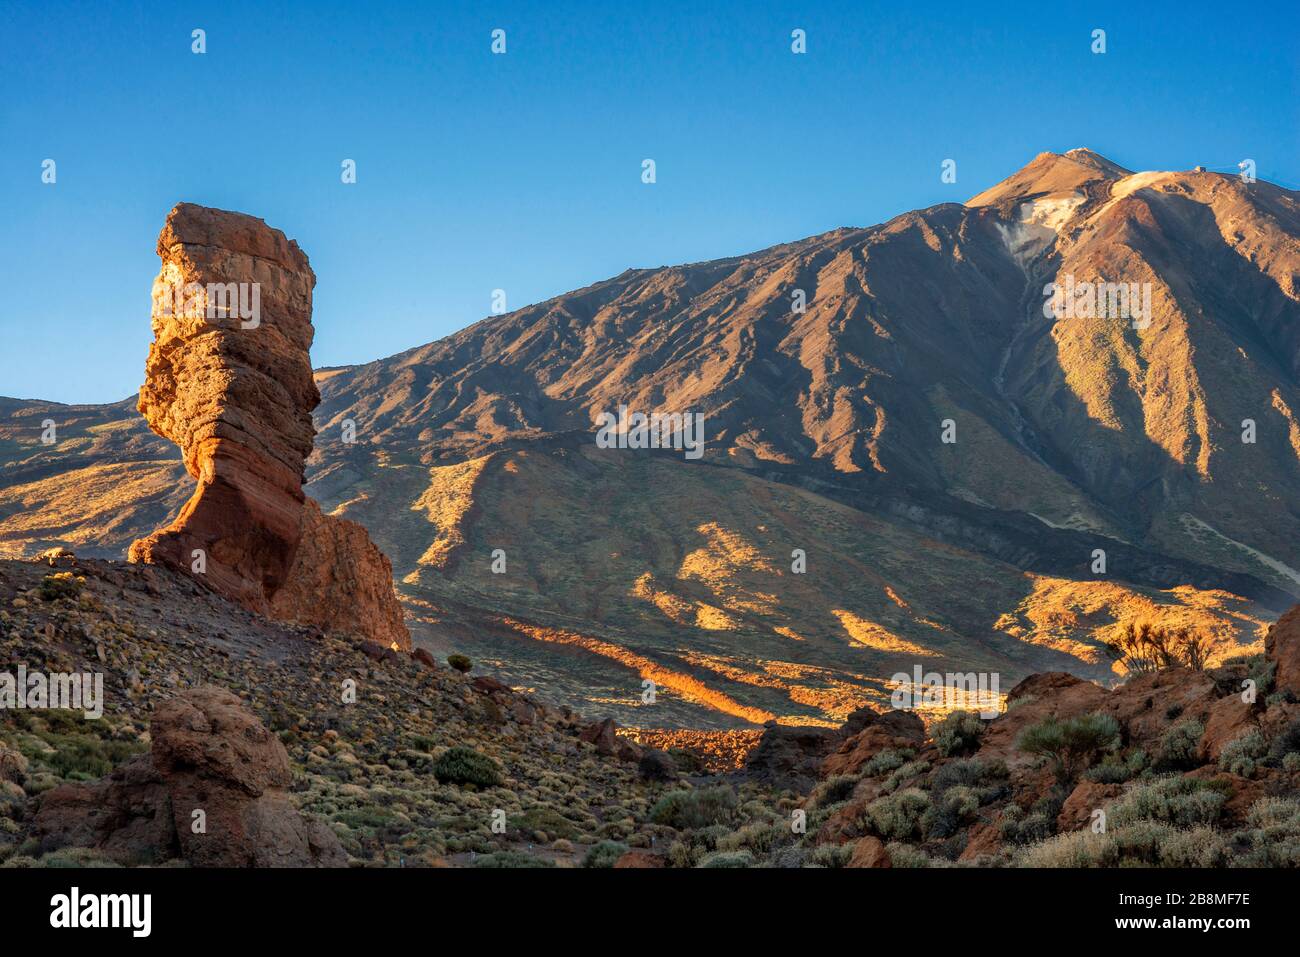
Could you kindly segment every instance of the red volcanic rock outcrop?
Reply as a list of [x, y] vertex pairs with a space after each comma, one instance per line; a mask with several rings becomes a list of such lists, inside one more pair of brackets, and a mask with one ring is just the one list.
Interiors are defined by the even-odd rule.
[[1296, 606], [1281, 617], [1271, 628], [1265, 640], [1265, 650], [1268, 657], [1276, 663], [1275, 686], [1278, 691], [1290, 691], [1300, 697], [1300, 606]]
[[229, 867], [265, 867], [346, 866], [347, 856], [331, 830], [299, 813], [285, 789], [292, 783], [290, 765], [284, 746], [231, 692], [204, 686], [161, 703], [151, 723], [151, 753], [128, 762], [100, 781], [60, 785], [43, 796], [34, 822], [43, 847], [90, 846], [125, 864], [156, 863], [179, 858], [194, 866]]
[[925, 743], [926, 731], [923, 721], [912, 711], [888, 711], [871, 715], [865, 728], [849, 736], [834, 753], [830, 754], [822, 764], [821, 773], [824, 778], [837, 774], [850, 774], [858, 772], [863, 765], [882, 751], [888, 749], [918, 749]]
[[180, 203], [170, 213], [157, 245], [163, 268], [154, 283], [153, 332], [138, 408], [154, 431], [180, 446], [186, 467], [199, 486], [172, 524], [132, 544], [131, 561], [162, 564], [190, 573], [214, 590], [259, 613], [318, 626], [404, 649], [412, 647], [393, 589], [391, 565], [359, 525], [324, 514], [303, 494], [303, 470], [316, 433], [310, 416], [320, 400], [310, 362], [313, 271], [297, 244], [255, 217]]

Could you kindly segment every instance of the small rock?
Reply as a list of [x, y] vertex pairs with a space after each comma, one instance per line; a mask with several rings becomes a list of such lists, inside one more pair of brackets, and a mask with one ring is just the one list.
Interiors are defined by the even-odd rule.
[[847, 866], [851, 868], [892, 868], [892, 861], [887, 850], [884, 845], [878, 838], [869, 835], [860, 838], [854, 846], [852, 855]]

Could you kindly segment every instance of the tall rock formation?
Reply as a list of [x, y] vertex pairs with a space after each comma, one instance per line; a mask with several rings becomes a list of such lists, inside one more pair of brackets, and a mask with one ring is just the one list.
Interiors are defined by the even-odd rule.
[[320, 401], [310, 362], [313, 271], [297, 244], [255, 217], [182, 203], [172, 210], [157, 243], [162, 267], [153, 287], [153, 335], [138, 407], [154, 431], [181, 447], [186, 468], [199, 486], [171, 525], [131, 544], [131, 561], [163, 564], [185, 571], [218, 592], [261, 614], [315, 625], [406, 649], [412, 644], [393, 590], [391, 565], [359, 525], [323, 514], [303, 493], [303, 472], [316, 433], [310, 415]]

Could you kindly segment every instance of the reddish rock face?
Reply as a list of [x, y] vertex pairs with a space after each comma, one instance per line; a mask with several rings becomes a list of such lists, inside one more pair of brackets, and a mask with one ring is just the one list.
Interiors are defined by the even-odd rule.
[[885, 846], [879, 839], [873, 836], [865, 836], [856, 843], [851, 857], [847, 866], [851, 868], [892, 868], [892, 862]]
[[1120, 785], [1107, 784], [1085, 780], [1078, 783], [1065, 801], [1057, 817], [1057, 829], [1062, 832], [1078, 830], [1091, 825], [1093, 812], [1106, 806], [1124, 790]]
[[1283, 615], [1271, 628], [1265, 642], [1265, 650], [1268, 657], [1276, 663], [1275, 687], [1279, 691], [1290, 691], [1300, 696], [1300, 606], [1296, 606]]
[[[290, 761], [280, 741], [228, 690], [203, 686], [160, 704], [151, 722], [151, 752], [124, 764], [99, 781], [64, 784], [43, 795], [35, 820], [36, 831], [44, 847], [92, 846], [124, 864], [157, 863], [179, 858], [192, 866], [227, 867], [270, 867], [346, 866], [347, 856], [329, 828], [300, 814], [286, 790], [291, 780]], [[204, 827], [196, 834], [195, 811], [202, 811]]]
[[157, 245], [163, 268], [154, 283], [153, 332], [139, 408], [154, 431], [180, 445], [186, 467], [199, 486], [171, 525], [131, 545], [131, 561], [170, 565], [252, 610], [407, 649], [412, 646], [393, 589], [390, 564], [359, 525], [322, 514], [302, 491], [304, 465], [316, 435], [310, 415], [320, 400], [310, 362], [313, 272], [297, 244], [255, 217], [180, 203], [170, 213]]
[[868, 761], [885, 749], [918, 749], [925, 743], [926, 731], [923, 721], [912, 711], [889, 711], [877, 716], [862, 730], [845, 740], [838, 750], [829, 756], [822, 765], [821, 774], [826, 777], [836, 774], [854, 774]]

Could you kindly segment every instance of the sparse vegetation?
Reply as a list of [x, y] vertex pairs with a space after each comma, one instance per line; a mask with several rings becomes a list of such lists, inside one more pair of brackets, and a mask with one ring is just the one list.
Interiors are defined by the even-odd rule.
[[916, 755], [912, 749], [896, 749], [888, 748], [881, 751], [862, 765], [860, 770], [863, 777], [872, 777], [894, 771], [906, 764]]
[[1206, 781], [1175, 775], [1168, 775], [1133, 785], [1108, 812], [1108, 826], [1122, 826], [1139, 822], [1154, 822], [1185, 828], [1212, 824], [1217, 821], [1227, 797], [1223, 790]]
[[1179, 771], [1188, 770], [1197, 765], [1199, 743], [1204, 733], [1204, 726], [1198, 721], [1187, 719], [1171, 726], [1161, 738], [1152, 767], [1156, 772]]
[[37, 593], [41, 600], [50, 602], [65, 598], [70, 599], [75, 599], [80, 596], [85, 584], [85, 577], [74, 576], [71, 572], [62, 571], [45, 576], [38, 587]]
[[1210, 642], [1207, 636], [1185, 627], [1173, 629], [1145, 622], [1139, 623], [1129, 622], [1119, 637], [1105, 645], [1110, 654], [1130, 674], [1146, 674], [1173, 667], [1185, 667], [1203, 671], [1209, 659]]
[[937, 723], [932, 731], [933, 740], [941, 755], [947, 757], [967, 754], [977, 749], [985, 725], [978, 715], [972, 712], [959, 710], [950, 713]]
[[589, 849], [581, 865], [586, 868], [613, 868], [618, 859], [629, 850], [628, 845], [618, 842], [606, 840], [598, 842]]
[[905, 840], [920, 835], [923, 817], [931, 806], [930, 798], [919, 789], [910, 788], [894, 794], [879, 798], [866, 807], [864, 816], [872, 831], [882, 838], [892, 840]]
[[473, 662], [467, 655], [458, 654], [452, 654], [447, 657], [447, 662], [450, 667], [463, 674], [469, 673], [473, 667]]
[[1254, 776], [1256, 769], [1268, 751], [1268, 745], [1261, 733], [1257, 731], [1252, 731], [1237, 738], [1225, 745], [1220, 754], [1219, 767], [1230, 773], [1249, 778]]
[[737, 803], [736, 793], [726, 785], [692, 790], [676, 790], [663, 795], [650, 811], [650, 818], [653, 822], [682, 830], [703, 828], [728, 822], [732, 819]]
[[1120, 744], [1120, 729], [1114, 716], [1099, 714], [1088, 714], [1063, 720], [1049, 717], [1025, 730], [1016, 745], [1019, 749], [1027, 753], [1042, 755], [1050, 760], [1058, 783], [1073, 781], [1098, 755], [1115, 750]]

